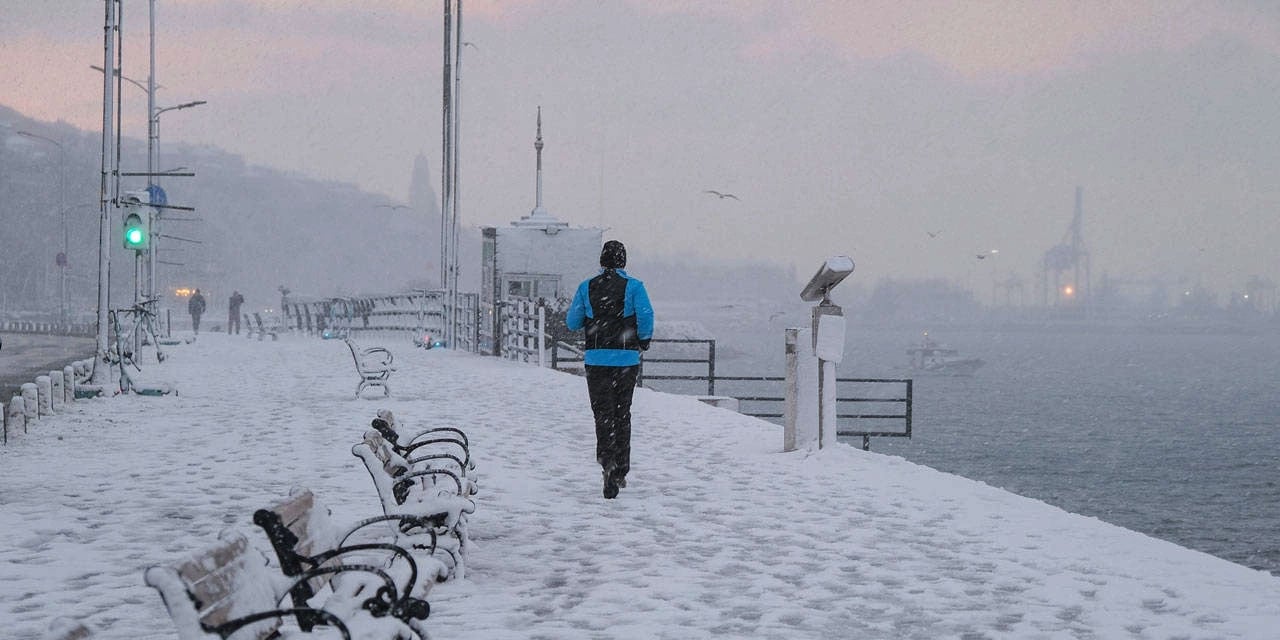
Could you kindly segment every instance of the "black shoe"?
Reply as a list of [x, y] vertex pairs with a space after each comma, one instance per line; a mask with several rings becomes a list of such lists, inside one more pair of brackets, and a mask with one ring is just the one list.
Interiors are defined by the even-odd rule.
[[614, 499], [618, 494], [619, 490], [619, 486], [613, 477], [613, 474], [607, 470], [603, 472], [603, 497], [607, 499]]

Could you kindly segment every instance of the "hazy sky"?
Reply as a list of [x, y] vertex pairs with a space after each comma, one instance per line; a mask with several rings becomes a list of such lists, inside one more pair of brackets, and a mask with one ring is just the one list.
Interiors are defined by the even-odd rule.
[[[1226, 294], [1254, 273], [1280, 281], [1280, 9], [1272, 2], [1107, 1], [945, 2], [586, 0], [466, 0], [462, 98], [462, 222], [468, 226], [504, 224], [530, 211], [534, 196], [533, 134], [536, 108], [543, 106], [546, 207], [572, 224], [608, 227], [607, 236], [627, 241], [638, 271], [646, 254], [754, 258], [794, 265], [804, 277], [828, 254], [847, 253], [858, 263], [858, 278], [941, 276], [972, 286], [986, 300], [992, 279], [1015, 274], [1034, 284], [1042, 255], [1067, 234], [1077, 184], [1084, 188], [1085, 237], [1095, 274], [1206, 285]], [[403, 201], [414, 156], [424, 152], [438, 170], [440, 142], [441, 3], [417, 0], [157, 0], [159, 105], [204, 99], [208, 106], [162, 115], [161, 140], [217, 145], [258, 163], [358, 185]], [[103, 3], [96, 0], [0, 0], [0, 102], [40, 118], [97, 130], [101, 121], [101, 80]], [[125, 0], [125, 75], [146, 81], [147, 1]], [[126, 85], [125, 135], [145, 137], [145, 93]], [[740, 201], [716, 199], [706, 189], [733, 192]]]

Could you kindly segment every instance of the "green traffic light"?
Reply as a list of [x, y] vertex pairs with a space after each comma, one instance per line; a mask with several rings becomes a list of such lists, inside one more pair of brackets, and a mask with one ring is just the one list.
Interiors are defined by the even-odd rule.
[[123, 239], [125, 248], [140, 251], [147, 248], [148, 240], [148, 232], [140, 216], [132, 213], [125, 218], [124, 235]]

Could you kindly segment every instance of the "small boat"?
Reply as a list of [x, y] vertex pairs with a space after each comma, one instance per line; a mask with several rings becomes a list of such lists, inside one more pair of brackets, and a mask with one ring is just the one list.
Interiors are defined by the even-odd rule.
[[957, 350], [943, 347], [929, 337], [926, 331], [922, 341], [919, 345], [906, 349], [911, 370], [940, 375], [964, 376], [973, 375], [976, 370], [985, 364], [983, 360], [977, 358], [960, 356]]

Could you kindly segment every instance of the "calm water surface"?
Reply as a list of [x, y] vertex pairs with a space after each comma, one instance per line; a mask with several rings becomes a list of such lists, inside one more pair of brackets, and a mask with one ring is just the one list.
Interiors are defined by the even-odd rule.
[[[987, 364], [972, 377], [926, 377], [907, 371], [905, 349], [920, 338], [921, 329], [874, 329], [851, 326], [841, 377], [911, 377], [915, 379], [913, 439], [874, 438], [872, 449], [974, 479], [1280, 576], [1280, 422], [1280, 332], [1257, 335], [1183, 334], [1135, 331], [1031, 330], [1014, 331], [935, 329], [930, 336], [966, 355], [983, 358]], [[782, 329], [772, 327], [763, 339], [756, 331], [717, 331], [718, 373], [725, 375], [782, 375]]]

